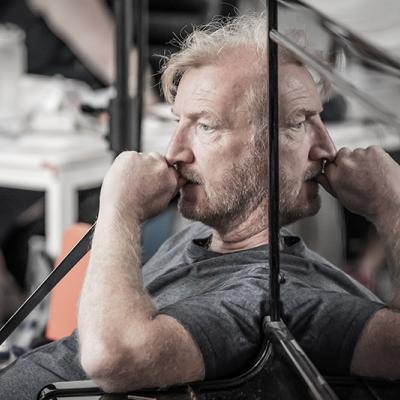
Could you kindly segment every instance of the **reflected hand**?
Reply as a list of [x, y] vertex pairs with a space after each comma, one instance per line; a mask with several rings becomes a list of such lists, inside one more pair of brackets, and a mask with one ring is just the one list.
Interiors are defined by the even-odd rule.
[[400, 177], [400, 167], [384, 150], [377, 146], [372, 146], [365, 149], [357, 149], [353, 151], [345, 147], [339, 150], [334, 161], [326, 166], [324, 175], [320, 175], [319, 180], [320, 184], [329, 192], [336, 197], [347, 208], [351, 211], [361, 215], [374, 222], [383, 215], [388, 213], [391, 210], [397, 209], [400, 203], [400, 191], [399, 187]]

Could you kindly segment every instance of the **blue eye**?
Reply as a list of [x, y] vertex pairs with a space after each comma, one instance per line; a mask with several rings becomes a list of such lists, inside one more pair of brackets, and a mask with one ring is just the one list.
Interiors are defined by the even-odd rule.
[[212, 131], [213, 129], [212, 127], [206, 124], [202, 123], [198, 123], [198, 129], [199, 129], [204, 132], [208, 133]]

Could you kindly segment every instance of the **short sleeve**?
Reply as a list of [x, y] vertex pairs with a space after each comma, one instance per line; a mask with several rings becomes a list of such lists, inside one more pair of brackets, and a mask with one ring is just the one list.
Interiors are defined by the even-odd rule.
[[356, 343], [366, 323], [374, 313], [385, 306], [381, 304], [368, 299], [344, 293], [324, 291], [313, 288], [306, 287], [286, 290], [284, 294], [284, 320], [293, 335], [307, 354], [322, 373], [337, 375], [346, 375], [350, 373], [350, 366]]
[[245, 287], [229, 286], [226, 288], [191, 298], [162, 308], [160, 313], [169, 315], [177, 320], [192, 336], [202, 353], [205, 365], [205, 379], [214, 379], [231, 375], [243, 369], [256, 357], [261, 341], [261, 320], [265, 310], [265, 305], [261, 299], [265, 297], [265, 292], [257, 296], [257, 289], [252, 291], [250, 286]]

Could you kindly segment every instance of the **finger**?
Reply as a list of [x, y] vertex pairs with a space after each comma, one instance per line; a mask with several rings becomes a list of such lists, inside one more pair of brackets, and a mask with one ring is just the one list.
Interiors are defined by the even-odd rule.
[[163, 157], [160, 153], [154, 152], [151, 152], [147, 153], [148, 156], [157, 160], [166, 162], [168, 164], [164, 156]]
[[317, 178], [318, 183], [329, 193], [333, 196], [336, 197], [338, 197], [337, 196], [329, 181], [328, 176], [327, 178], [326, 174], [319, 174]]
[[177, 184], [173, 195], [172, 198], [173, 198], [177, 195], [179, 191], [184, 185], [187, 182], [185, 178], [179, 176], [177, 180]]
[[185, 184], [186, 184], [187, 180], [181, 176], [179, 176], [178, 179], [178, 189], [182, 188]]
[[336, 157], [333, 163], [338, 164], [340, 164], [344, 158], [349, 158], [352, 153], [352, 152], [349, 148], [345, 147], [341, 147], [343, 148], [339, 149], [336, 155]]
[[172, 166], [167, 164], [168, 166], [168, 170], [174, 177], [177, 183], [178, 183], [180, 175], [179, 174], [176, 169]]
[[360, 158], [363, 157], [364, 157], [367, 151], [365, 150], [367, 149], [361, 148], [356, 148], [355, 150], [354, 148], [353, 154], [355, 157], [356, 160], [358, 156]]

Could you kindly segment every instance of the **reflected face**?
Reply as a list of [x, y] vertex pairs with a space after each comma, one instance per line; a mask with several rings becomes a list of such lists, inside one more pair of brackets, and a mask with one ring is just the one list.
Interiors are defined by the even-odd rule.
[[[203, 222], [219, 230], [227, 230], [243, 221], [258, 207], [266, 207], [267, 185], [267, 153], [255, 138], [256, 129], [251, 118], [244, 94], [250, 83], [259, 78], [251, 67], [248, 56], [236, 54], [235, 61], [192, 68], [185, 73], [179, 85], [173, 109], [177, 122], [177, 128], [171, 140], [166, 156], [169, 162], [176, 164], [179, 172], [187, 181], [180, 191], [179, 209], [185, 217]], [[280, 125], [281, 197], [281, 221], [286, 224], [294, 219], [315, 213], [319, 208], [318, 184], [315, 180], [321, 169], [321, 158], [332, 158], [334, 147], [319, 117], [322, 107], [314, 83], [304, 68], [296, 65], [287, 65], [280, 68], [280, 112], [282, 116]]]
[[281, 81], [279, 86], [280, 96], [279, 103], [280, 115], [280, 200], [281, 224], [285, 225], [301, 218], [316, 214], [320, 207], [320, 198], [318, 192], [319, 185], [316, 180], [320, 172], [323, 159], [333, 161], [336, 155], [336, 149], [319, 115], [322, 110], [321, 100], [316, 87], [310, 75], [303, 66], [292, 64], [280, 66]]

